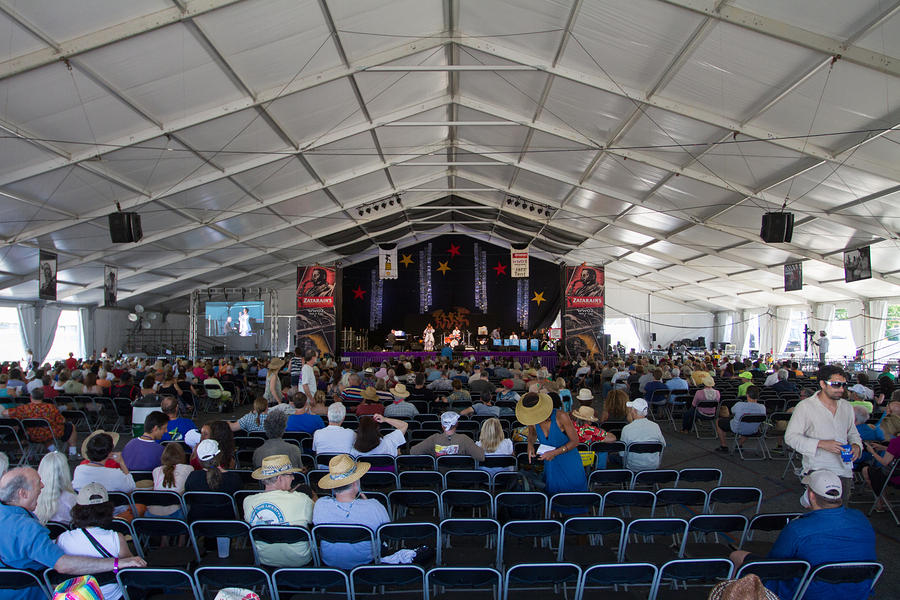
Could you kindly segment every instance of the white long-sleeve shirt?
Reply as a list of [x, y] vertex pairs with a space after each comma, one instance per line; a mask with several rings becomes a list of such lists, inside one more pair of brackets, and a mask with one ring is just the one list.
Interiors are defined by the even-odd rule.
[[802, 465], [804, 472], [823, 469], [831, 471], [841, 477], [852, 478], [852, 462], [844, 462], [839, 454], [834, 454], [818, 447], [818, 442], [824, 440], [834, 440], [841, 444], [855, 444], [862, 448], [861, 438], [856, 428], [852, 406], [846, 400], [838, 400], [834, 415], [819, 399], [820, 392], [798, 403], [792, 414], [785, 433], [785, 443], [802, 455]]

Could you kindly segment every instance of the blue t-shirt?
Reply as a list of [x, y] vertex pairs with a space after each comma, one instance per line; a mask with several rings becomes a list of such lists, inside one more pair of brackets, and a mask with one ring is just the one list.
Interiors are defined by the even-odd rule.
[[[41, 570], [53, 567], [64, 553], [49, 537], [49, 531], [39, 522], [35, 516], [23, 508], [16, 506], [0, 505], [0, 530], [15, 532], [15, 535], [0, 536], [0, 560], [5, 566], [18, 569]], [[0, 585], [0, 600], [34, 600], [46, 598], [37, 587], [26, 590], [3, 589]]]
[[[389, 522], [390, 518], [385, 508], [377, 499], [357, 499], [349, 503], [339, 503], [332, 497], [322, 497], [314, 504], [313, 519], [314, 525], [328, 524], [349, 525], [363, 525], [375, 531], [383, 524]], [[322, 540], [320, 553], [322, 562], [328, 566], [348, 570], [373, 561], [373, 548], [371, 542], [341, 543], [333, 543]]]
[[[867, 517], [860, 510], [841, 508], [815, 510], [792, 521], [785, 526], [768, 555], [769, 559], [798, 559], [808, 561], [813, 568], [824, 563], [855, 561], [876, 561], [875, 533]], [[832, 584], [817, 582], [811, 585], [805, 597], [812, 599], [829, 598], [867, 598], [869, 585], [867, 581], [857, 584]], [[787, 581], [771, 581], [766, 586], [782, 598], [792, 598], [800, 581]]]
[[646, 383], [645, 388], [644, 397], [648, 403], [652, 400], [658, 402], [665, 402], [667, 399], [665, 395], [658, 395], [654, 398], [654, 391], [659, 390], [664, 390], [668, 389], [666, 384], [657, 380]]
[[197, 429], [197, 427], [191, 419], [180, 417], [180, 418], [169, 420], [167, 427], [167, 432], [162, 436], [162, 441], [183, 441], [185, 433], [193, 429]]
[[325, 425], [321, 418], [317, 415], [305, 413], [306, 414], [293, 415], [289, 416], [285, 430], [292, 432], [303, 432], [312, 433], [325, 427]]
[[441, 349], [440, 355], [444, 358], [452, 358], [452, 349], [450, 346], [446, 346]]

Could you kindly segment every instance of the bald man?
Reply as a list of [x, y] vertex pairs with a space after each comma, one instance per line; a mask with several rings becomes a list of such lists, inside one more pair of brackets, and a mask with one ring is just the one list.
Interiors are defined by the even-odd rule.
[[[128, 567], [144, 567], [147, 563], [140, 557], [102, 559], [67, 555], [50, 539], [48, 531], [33, 514], [43, 485], [37, 471], [29, 467], [12, 469], [0, 478], [0, 531], [14, 531], [15, 535], [0, 536], [0, 561], [6, 566], [19, 569], [40, 570], [50, 567], [63, 574], [79, 575], [113, 571]], [[22, 590], [0, 589], [0, 600], [25, 599], [29, 600], [45, 598], [40, 589], [35, 587]]]

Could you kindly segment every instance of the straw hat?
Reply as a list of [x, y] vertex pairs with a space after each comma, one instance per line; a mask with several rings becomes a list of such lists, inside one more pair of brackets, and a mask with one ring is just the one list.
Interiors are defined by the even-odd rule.
[[407, 390], [405, 385], [401, 383], [397, 383], [394, 388], [389, 389], [395, 398], [406, 398], [411, 394]]
[[581, 388], [578, 392], [576, 399], [580, 401], [586, 401], [593, 400], [593, 396], [591, 390], [587, 388]]
[[526, 406], [524, 402], [526, 398], [533, 398], [532, 394], [526, 394], [523, 398], [518, 401], [515, 410], [517, 420], [525, 426], [535, 425], [544, 421], [550, 416], [553, 410], [553, 405], [552, 400], [548, 394], [537, 394], [538, 400], [533, 406]]
[[251, 477], [258, 480], [268, 479], [286, 474], [301, 472], [301, 469], [293, 467], [289, 457], [287, 455], [279, 454], [262, 458], [261, 467], [252, 472]]
[[117, 445], [120, 437], [118, 433], [114, 432], [106, 431], [101, 429], [93, 432], [83, 441], [81, 448], [81, 453], [82, 457], [87, 458], [87, 449], [89, 441], [100, 434], [104, 434], [109, 435], [112, 439], [113, 445], [113, 449]]
[[772, 600], [779, 597], [774, 594], [765, 588], [758, 576], [753, 573], [742, 578], [723, 581], [718, 584], [713, 588], [708, 596], [709, 600]]
[[329, 462], [329, 474], [321, 478], [318, 482], [318, 486], [323, 489], [332, 489], [348, 485], [360, 479], [371, 467], [370, 463], [362, 462], [356, 462], [352, 457], [347, 454], [340, 454], [332, 458]]
[[274, 358], [269, 361], [267, 368], [270, 370], [279, 370], [285, 365], [285, 361], [280, 358]]
[[585, 406], [581, 406], [572, 412], [572, 416], [577, 419], [586, 421], [595, 422], [599, 419], [595, 416], [595, 410], [591, 407]]
[[376, 389], [372, 386], [367, 386], [362, 393], [361, 396], [364, 399], [372, 401], [378, 401], [378, 395]]

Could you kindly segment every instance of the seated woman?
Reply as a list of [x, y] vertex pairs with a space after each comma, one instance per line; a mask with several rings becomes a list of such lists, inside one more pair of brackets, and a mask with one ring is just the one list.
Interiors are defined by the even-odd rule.
[[[72, 519], [71, 530], [63, 533], [58, 537], [56, 543], [66, 554], [99, 558], [126, 558], [132, 556], [124, 536], [112, 529], [113, 505], [109, 500], [107, 491], [101, 484], [93, 482], [86, 485], [79, 491], [76, 503], [71, 512]], [[123, 597], [122, 589], [116, 581], [114, 574], [110, 572], [95, 575], [101, 585], [101, 592], [104, 600], [117, 600]]]
[[75, 504], [76, 498], [72, 485], [71, 474], [67, 458], [64, 454], [57, 452], [52, 452], [45, 455], [40, 462], [38, 470], [43, 486], [40, 493], [34, 514], [42, 524], [52, 521], [68, 524], [71, 520], [71, 510]]
[[627, 421], [627, 409], [626, 404], [629, 400], [627, 392], [621, 389], [613, 389], [607, 395], [604, 401], [603, 412], [601, 413], [600, 422], [604, 423], [609, 420], [618, 421]]
[[[880, 464], [882, 468], [875, 466], [863, 466], [861, 471], [865, 480], [876, 494], [880, 494], [887, 483], [888, 470], [893, 462], [900, 454], [900, 437], [894, 437], [887, 446], [869, 441], [864, 442], [865, 449], [869, 452], [875, 461]], [[883, 499], [880, 497], [874, 509], [879, 512], [883, 512], [886, 508]], [[891, 486], [896, 487], [900, 486], [900, 475], [895, 475], [889, 482]]]
[[[693, 427], [695, 417], [698, 412], [705, 417], [715, 417], [717, 408], [697, 408], [700, 401], [718, 402], [720, 399], [720, 392], [714, 388], [715, 383], [713, 378], [707, 374], [701, 381], [704, 387], [695, 393], [691, 406], [685, 410], [682, 422], [681, 433], [690, 433]], [[716, 451], [722, 451], [720, 446]], [[728, 451], [727, 446], [724, 451]]]
[[[492, 456], [512, 456], [514, 451], [514, 446], [512, 441], [505, 437], [500, 421], [496, 418], [490, 418], [485, 420], [482, 424], [478, 440], [475, 444], [484, 450], [485, 457]], [[493, 467], [479, 466], [479, 469], [492, 474], [502, 471], [512, 471], [516, 470], [516, 466], [504, 467]]]
[[[194, 472], [193, 467], [186, 463], [186, 454], [180, 443], [168, 443], [161, 457], [161, 466], [156, 467], [152, 472], [153, 480], [153, 490], [158, 491], [173, 491], [179, 494], [183, 494], [186, 480], [190, 474]], [[147, 507], [145, 515], [147, 517], [184, 519], [185, 517], [179, 505], [152, 505]]]
[[326, 393], [323, 388], [317, 390], [308, 409], [309, 414], [312, 414], [320, 416], [327, 416], [328, 412], [328, 409], [326, 405]]
[[[359, 419], [359, 424], [357, 428], [355, 441], [350, 453], [355, 458], [372, 455], [388, 455], [396, 457], [398, 453], [398, 448], [406, 443], [405, 433], [409, 424], [402, 420], [385, 417], [377, 413], [370, 416], [364, 416]], [[380, 426], [384, 422], [396, 429], [382, 437], [380, 431]], [[393, 467], [372, 467], [372, 470], [384, 470], [393, 471]]]
[[236, 421], [227, 422], [231, 430], [236, 433], [240, 431], [248, 433], [265, 431], [264, 426], [265, 419], [268, 411], [268, 403], [265, 397], [259, 396], [254, 401], [252, 410]]
[[[232, 496], [243, 487], [241, 478], [236, 472], [228, 470], [233, 462], [228, 462], [225, 454], [216, 439], [210, 438], [200, 442], [197, 447], [197, 456], [201, 463], [202, 470], [190, 472], [184, 484], [184, 491], [223, 492]], [[189, 521], [194, 521], [200, 519], [221, 519], [230, 520], [235, 518], [231, 507], [226, 508], [219, 504], [192, 503], [187, 516]]]
[[[616, 435], [601, 428], [593, 424], [598, 421], [593, 407], [582, 406], [572, 412], [571, 415], [574, 425], [575, 430], [578, 436], [579, 443], [584, 444], [590, 444], [594, 442], [613, 442], [617, 440]], [[595, 468], [599, 469], [603, 469], [607, 468], [608, 452], [598, 452], [596, 455]], [[587, 460], [589, 464], [593, 457], [589, 454], [582, 456], [583, 460]]]
[[[130, 493], [136, 488], [135, 482], [119, 452], [112, 452], [119, 438], [117, 433], [98, 430], [89, 435], [82, 444], [82, 454], [88, 461], [78, 465], [74, 470], [72, 482], [73, 488], [77, 491], [90, 483], [95, 482], [102, 484], [106, 490]], [[116, 462], [119, 468], [110, 468], [106, 462], [111, 459]]]

